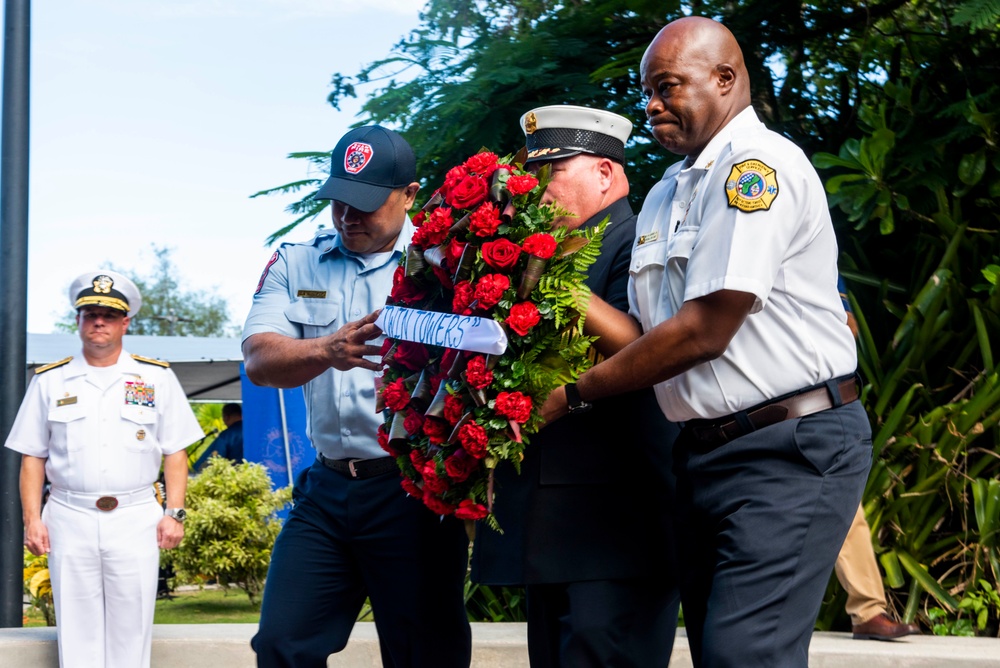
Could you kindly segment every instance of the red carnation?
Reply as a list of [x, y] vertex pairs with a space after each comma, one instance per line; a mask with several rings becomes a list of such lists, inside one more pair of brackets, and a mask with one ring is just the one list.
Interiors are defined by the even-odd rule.
[[470, 420], [461, 427], [459, 431], [458, 437], [464, 449], [471, 455], [477, 459], [482, 459], [487, 453], [487, 446], [489, 442], [488, 434], [484, 428], [474, 421]]
[[486, 180], [478, 176], [470, 175], [463, 178], [459, 183], [449, 190], [445, 196], [445, 201], [453, 207], [461, 209], [470, 209], [477, 206], [485, 200], [488, 194], [489, 186]]
[[512, 306], [509, 316], [505, 319], [505, 323], [513, 330], [522, 336], [526, 336], [532, 328], [540, 322], [540, 316], [537, 307], [531, 302], [522, 302]]
[[520, 392], [500, 392], [495, 401], [495, 409], [498, 414], [510, 420], [520, 423], [525, 423], [530, 419], [532, 407], [532, 401], [530, 397], [525, 395]]
[[429, 247], [438, 245], [444, 242], [454, 222], [452, 216], [450, 207], [437, 207], [431, 214], [424, 224], [415, 231], [412, 240], [413, 244], [423, 247]]
[[432, 461], [428, 461], [423, 467], [420, 472], [424, 483], [424, 490], [437, 494], [441, 494], [447, 491], [449, 487], [447, 480], [438, 476], [436, 469], [436, 464]]
[[483, 259], [486, 264], [496, 269], [503, 271], [509, 271], [515, 267], [522, 251], [521, 247], [505, 238], [502, 238], [497, 240], [484, 243], [481, 249]]
[[492, 371], [487, 369], [484, 356], [476, 356], [469, 360], [465, 373], [466, 375], [466, 380], [470, 386], [476, 389], [483, 389], [489, 386], [493, 381], [493, 375]]
[[422, 288], [412, 278], [405, 275], [405, 270], [403, 266], [398, 266], [393, 276], [393, 286], [390, 295], [391, 300], [395, 302], [401, 302], [405, 304], [412, 304], [425, 298], [426, 296], [426, 289]]
[[475, 289], [475, 297], [479, 302], [479, 307], [483, 309], [489, 309], [496, 305], [500, 300], [504, 292], [510, 288], [510, 280], [505, 276], [501, 274], [488, 274], [481, 277], [477, 283]]
[[558, 244], [552, 235], [545, 233], [537, 233], [530, 236], [523, 242], [522, 247], [524, 251], [543, 260], [548, 259], [553, 255]]
[[470, 308], [471, 303], [475, 300], [475, 291], [469, 281], [462, 281], [454, 286], [454, 293], [452, 303], [452, 308], [454, 313], [464, 315], [470, 315], [472, 312]]
[[531, 175], [523, 175], [515, 176], [511, 175], [507, 180], [506, 185], [508, 191], [512, 196], [516, 196], [528, 193], [538, 185], [538, 179]]
[[411, 221], [414, 227], [419, 227], [423, 225], [426, 220], [426, 212], [422, 210], [412, 216]]
[[468, 499], [464, 499], [460, 503], [458, 507], [454, 512], [455, 518], [466, 520], [478, 520], [488, 516], [488, 511], [483, 505], [479, 504], [472, 500]]
[[419, 486], [412, 480], [404, 476], [401, 479], [401, 486], [408, 495], [415, 497], [419, 499], [423, 497], [423, 493]]
[[409, 341], [400, 341], [393, 358], [394, 362], [399, 365], [415, 371], [420, 370], [427, 364], [430, 356], [429, 352], [423, 344]]
[[423, 431], [428, 437], [431, 444], [439, 445], [446, 442], [452, 430], [451, 426], [445, 421], [438, 418], [430, 417], [425, 420], [423, 424]]
[[432, 512], [438, 515], [449, 515], [453, 513], [456, 507], [445, 502], [441, 499], [428, 491], [425, 491], [423, 495], [423, 502]]
[[479, 461], [470, 455], [464, 450], [459, 448], [450, 456], [446, 458], [444, 462], [447, 475], [452, 481], [457, 483], [465, 481], [479, 466]]
[[462, 166], [454, 166], [446, 173], [444, 181], [438, 192], [444, 197], [468, 175], [468, 171]]
[[470, 157], [463, 165], [469, 172], [486, 178], [490, 177], [498, 168], [498, 156], [491, 152], [484, 151]]
[[491, 203], [486, 202], [473, 212], [470, 217], [469, 228], [471, 232], [480, 237], [489, 237], [496, 233], [497, 229], [501, 223], [499, 216], [499, 209]]
[[407, 413], [404, 420], [404, 427], [409, 435], [419, 435], [421, 433], [425, 418], [420, 412], [414, 410]]
[[399, 411], [404, 409], [408, 404], [410, 400], [409, 392], [406, 389], [403, 378], [398, 378], [383, 387], [383, 398], [387, 407], [394, 411]]
[[465, 403], [459, 396], [450, 394], [445, 397], [444, 414], [445, 419], [451, 424], [454, 425], [460, 420], [465, 411]]

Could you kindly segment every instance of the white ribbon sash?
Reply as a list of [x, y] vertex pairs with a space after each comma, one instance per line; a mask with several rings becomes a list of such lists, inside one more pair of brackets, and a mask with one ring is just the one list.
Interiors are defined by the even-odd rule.
[[504, 354], [508, 341], [505, 330], [493, 319], [447, 313], [420, 310], [396, 306], [385, 306], [375, 323], [389, 338], [418, 342], [429, 345], [495, 355]]

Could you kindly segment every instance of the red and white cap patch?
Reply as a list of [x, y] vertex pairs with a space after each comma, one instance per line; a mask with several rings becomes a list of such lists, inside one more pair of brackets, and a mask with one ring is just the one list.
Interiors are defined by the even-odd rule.
[[370, 162], [373, 155], [373, 150], [371, 145], [363, 142], [354, 142], [347, 147], [344, 159], [344, 167], [345, 171], [351, 174], [356, 174], [362, 171]]

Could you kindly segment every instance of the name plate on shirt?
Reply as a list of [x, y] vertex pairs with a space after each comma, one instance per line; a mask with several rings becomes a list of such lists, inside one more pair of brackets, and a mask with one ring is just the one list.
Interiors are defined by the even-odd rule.
[[448, 313], [427, 311], [396, 306], [384, 306], [375, 324], [390, 338], [417, 342], [430, 345], [496, 355], [504, 354], [508, 342], [506, 334], [502, 327], [492, 319]]

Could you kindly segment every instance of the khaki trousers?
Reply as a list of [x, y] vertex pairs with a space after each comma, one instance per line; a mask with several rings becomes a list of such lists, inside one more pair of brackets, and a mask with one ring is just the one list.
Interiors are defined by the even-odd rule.
[[857, 625], [869, 620], [886, 611], [886, 602], [883, 582], [876, 560], [871, 541], [871, 533], [865, 517], [863, 507], [859, 507], [835, 564], [836, 576], [848, 595], [845, 608], [852, 620], [852, 624]]

